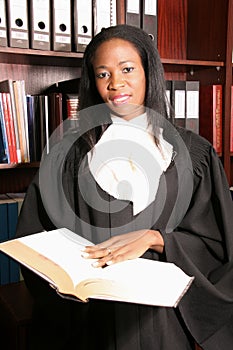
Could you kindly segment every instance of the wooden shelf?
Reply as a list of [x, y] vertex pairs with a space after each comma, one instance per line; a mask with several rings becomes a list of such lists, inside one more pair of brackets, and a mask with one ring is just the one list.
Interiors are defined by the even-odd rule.
[[0, 47], [0, 54], [5, 54], [24, 55], [42, 56], [46, 56], [51, 57], [49, 56], [58, 57], [71, 58], [75, 58], [82, 59], [83, 55], [82, 53], [70, 52], [54, 51], [50, 51], [31, 49], [16, 48], [10, 47]]
[[14, 169], [21, 168], [19, 169], [25, 168], [23, 169], [30, 168], [39, 168], [40, 163], [38, 162], [34, 163], [27, 163], [11, 164], [0, 164], [0, 170], [9, 169]]
[[198, 60], [180, 59], [171, 59], [161, 58], [162, 63], [164, 64], [179, 65], [195, 66], [212, 67], [224, 67], [225, 65], [226, 64], [222, 61], [208, 61]]

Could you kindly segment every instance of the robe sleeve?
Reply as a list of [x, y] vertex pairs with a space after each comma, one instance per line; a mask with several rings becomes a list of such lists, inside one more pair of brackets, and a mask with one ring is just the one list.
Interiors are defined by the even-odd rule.
[[233, 225], [232, 221], [233, 215], [233, 204], [230, 194], [229, 187], [222, 164], [213, 148], [208, 142], [197, 135], [191, 133], [186, 141], [193, 164], [194, 180], [194, 191], [188, 211], [179, 226], [171, 233], [163, 233], [165, 244], [165, 252], [167, 261], [173, 262], [184, 270], [187, 274], [195, 277], [194, 282], [179, 304], [179, 309], [188, 328], [195, 339], [204, 349], [230, 349], [233, 342]]

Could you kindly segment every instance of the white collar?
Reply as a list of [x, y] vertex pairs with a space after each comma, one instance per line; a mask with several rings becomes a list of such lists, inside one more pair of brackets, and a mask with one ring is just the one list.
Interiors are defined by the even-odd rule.
[[152, 203], [156, 195], [161, 175], [168, 167], [172, 158], [173, 148], [163, 137], [163, 131], [161, 128], [158, 136], [159, 146], [155, 144], [154, 138], [150, 126], [149, 128], [146, 113], [127, 121], [118, 117], [112, 116], [112, 123], [104, 133], [101, 138], [92, 150], [88, 154], [89, 168], [96, 181], [102, 189], [117, 199], [133, 201], [133, 211], [134, 215], [139, 213]]

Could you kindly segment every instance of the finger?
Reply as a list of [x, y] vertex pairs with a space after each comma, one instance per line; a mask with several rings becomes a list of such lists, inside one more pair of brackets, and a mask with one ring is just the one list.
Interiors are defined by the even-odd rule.
[[94, 248], [96, 249], [91, 248], [93, 247], [89, 248], [89, 247], [82, 251], [82, 256], [85, 258], [92, 258], [96, 259], [105, 257], [111, 254], [112, 252], [112, 250], [108, 247], [103, 247], [98, 249]]

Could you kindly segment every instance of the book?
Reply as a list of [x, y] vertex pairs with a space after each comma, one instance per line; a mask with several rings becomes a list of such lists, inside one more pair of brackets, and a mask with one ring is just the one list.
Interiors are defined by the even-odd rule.
[[0, 92], [1, 97], [1, 101], [3, 109], [3, 123], [5, 123], [5, 125], [7, 140], [9, 152], [10, 159], [10, 163], [18, 163], [16, 149], [16, 144], [14, 127], [10, 100], [10, 94], [8, 93], [2, 92], [1, 94]]
[[[8, 226], [7, 209], [8, 197], [4, 194], [0, 194], [0, 242], [2, 242], [7, 241], [8, 237]], [[4, 254], [0, 251], [0, 285], [3, 285], [9, 283], [9, 257]]]
[[150, 305], [157, 305], [167, 307], [176, 307], [181, 299], [187, 291], [192, 283], [194, 277], [189, 276], [173, 263], [163, 262], [140, 258], [125, 261], [102, 268], [98, 268], [91, 266], [96, 259], [86, 259], [82, 257], [82, 249], [87, 245], [93, 245], [93, 243], [65, 228], [61, 228], [55, 230], [42, 232], [11, 240], [0, 244], [0, 250], [31, 270], [49, 283], [56, 291], [60, 296], [86, 302], [90, 299], [102, 299]]
[[62, 94], [61, 98], [62, 102], [62, 119], [63, 121], [67, 119], [78, 119], [79, 93], [80, 79], [79, 77], [71, 79], [57, 82], [48, 87], [45, 91], [45, 93], [50, 94], [57, 93]]
[[[8, 160], [5, 146], [3, 133], [2, 132], [2, 128], [0, 123], [0, 164], [3, 163], [8, 163]], [[1, 118], [1, 113], [0, 115], [0, 120]], [[1, 124], [1, 120], [0, 122]]]
[[233, 154], [233, 84], [231, 87], [231, 122], [230, 137], [230, 152], [232, 152]]
[[13, 88], [15, 100], [16, 117], [17, 121], [18, 131], [19, 141], [21, 156], [21, 161], [24, 162], [29, 162], [29, 155], [28, 134], [28, 122], [26, 123], [27, 113], [25, 108], [26, 102], [26, 96], [24, 84], [24, 81], [18, 80], [14, 80], [13, 83]]
[[[11, 194], [1, 194], [0, 197], [0, 242], [8, 241], [15, 238], [17, 222], [19, 213], [23, 199], [23, 194]], [[19, 263], [14, 259], [0, 252], [0, 284], [5, 284], [18, 282], [20, 279], [20, 270]]]
[[218, 153], [222, 153], [222, 85], [201, 85], [200, 88], [200, 102], [199, 100], [200, 106], [199, 131], [200, 135], [204, 137], [212, 143], [215, 149]]
[[[8, 239], [12, 239], [15, 238], [16, 232], [16, 228], [18, 220], [18, 210], [19, 212], [18, 206], [18, 202], [13, 199], [14, 198], [9, 198], [8, 201], [7, 206], [7, 210], [8, 230]], [[9, 283], [14, 283], [19, 281], [20, 277], [20, 269], [19, 264], [15, 259], [9, 258]]]
[[19, 132], [18, 127], [16, 110], [15, 99], [13, 84], [13, 79], [5, 79], [7, 80], [0, 81], [0, 92], [3, 92], [10, 93], [11, 107], [12, 114], [14, 123], [15, 133], [16, 142], [17, 158], [19, 164], [21, 161], [21, 154], [19, 138]]
[[3, 163], [8, 163], [9, 165], [10, 161], [9, 148], [8, 146], [6, 129], [4, 119], [4, 114], [2, 101], [1, 94], [0, 92], [0, 120], [1, 138], [1, 149], [0, 162]]

